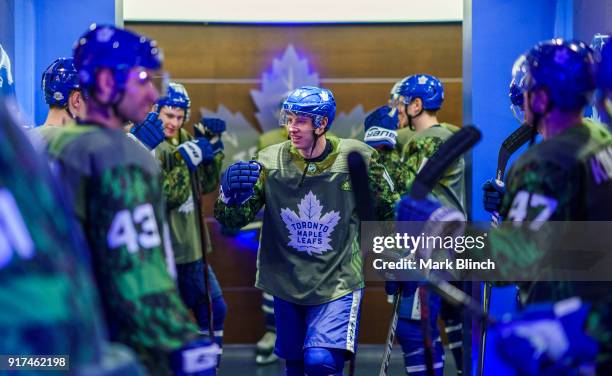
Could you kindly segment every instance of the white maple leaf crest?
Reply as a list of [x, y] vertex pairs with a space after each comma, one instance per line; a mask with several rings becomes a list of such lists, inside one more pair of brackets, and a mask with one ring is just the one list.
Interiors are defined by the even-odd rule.
[[288, 208], [281, 209], [281, 216], [289, 232], [290, 241], [287, 245], [294, 248], [299, 252], [305, 252], [311, 255], [320, 255], [327, 251], [332, 250], [330, 243], [331, 239], [330, 236], [340, 219], [339, 211], [331, 211], [321, 216], [323, 208], [315, 195], [310, 190], [298, 204], [298, 214]]

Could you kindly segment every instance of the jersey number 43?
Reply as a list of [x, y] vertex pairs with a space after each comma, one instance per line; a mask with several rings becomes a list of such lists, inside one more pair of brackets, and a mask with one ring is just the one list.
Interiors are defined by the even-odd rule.
[[[156, 247], [160, 245], [161, 241], [153, 207], [149, 202], [138, 206], [132, 212], [126, 209], [118, 212], [115, 215], [107, 235], [107, 244], [110, 249], [115, 249], [125, 245], [129, 253], [135, 253], [141, 248], [147, 249]], [[137, 231], [136, 225], [140, 225], [140, 232]]]

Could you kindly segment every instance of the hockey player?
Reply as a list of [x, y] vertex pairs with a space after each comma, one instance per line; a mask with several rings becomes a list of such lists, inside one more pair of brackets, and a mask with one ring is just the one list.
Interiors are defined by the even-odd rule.
[[[407, 167], [404, 180], [398, 191], [404, 193], [408, 191], [416, 175], [427, 159], [433, 155], [440, 145], [452, 135], [451, 131], [441, 125], [437, 118], [437, 112], [442, 105], [444, 98], [444, 91], [441, 83], [436, 77], [425, 74], [417, 74], [404, 79], [399, 89], [399, 98], [398, 109], [400, 118], [407, 119], [408, 127], [416, 131], [403, 150], [403, 160]], [[414, 308], [419, 306], [417, 284], [414, 283], [402, 290], [402, 297], [396, 337], [402, 346], [407, 374], [426, 374], [419, 309]], [[449, 339], [449, 348], [453, 353], [459, 373], [462, 367], [461, 335], [462, 323], [460, 311], [448, 304], [441, 307], [439, 297], [430, 295], [431, 331], [436, 347], [434, 364], [436, 373], [441, 374], [443, 366], [442, 351], [436, 323], [438, 312], [444, 317], [446, 334]], [[433, 195], [445, 204], [465, 213], [464, 204], [464, 163], [461, 159], [446, 171], [432, 191]], [[387, 283], [387, 293], [394, 296], [397, 292], [399, 284]]]
[[[86, 246], [57, 181], [18, 125], [13, 122], [12, 111], [6, 101], [14, 100], [10, 67], [10, 62], [0, 45], [0, 54], [3, 60], [0, 70], [0, 166], [0, 308], [3, 313], [0, 318], [0, 350], [3, 354], [17, 357], [38, 356], [38, 364], [43, 358], [61, 354], [70, 358], [54, 358], [55, 364], [75, 375], [94, 374], [101, 375], [144, 375], [144, 369], [138, 363], [134, 354], [125, 346], [108, 343], [106, 329], [92, 275]], [[28, 367], [22, 360], [21, 368], [14, 364], [5, 372], [15, 371]]]
[[92, 253], [92, 261], [110, 329], [111, 338], [126, 344], [134, 349], [151, 374], [157, 375], [178, 374], [208, 375], [216, 362], [216, 348], [199, 337], [198, 328], [180, 298], [175, 284], [167, 269], [172, 260], [171, 254], [165, 254], [164, 240], [165, 211], [158, 163], [148, 152], [126, 137], [122, 128], [127, 121], [141, 122], [160, 95], [153, 82], [162, 64], [161, 52], [155, 42], [126, 30], [110, 26], [98, 26], [94, 24], [77, 42], [74, 49], [74, 63], [78, 72], [81, 89], [86, 92], [87, 113], [83, 123], [67, 128], [51, 141], [49, 152], [56, 160], [64, 181], [70, 185], [76, 215], [83, 227]]
[[[191, 109], [191, 101], [183, 85], [176, 83], [169, 83], [167, 95], [157, 100], [156, 109], [163, 124], [165, 141], [155, 148], [155, 154], [162, 166], [162, 186], [167, 205], [167, 212], [176, 266], [179, 291], [184, 302], [194, 313], [200, 329], [204, 334], [209, 335], [209, 315], [206, 294], [211, 293], [214, 335], [216, 343], [221, 347], [223, 335], [223, 326], [227, 310], [220, 286], [211, 267], [207, 264], [210, 286], [209, 290], [205, 284], [203, 254], [206, 250], [202, 250], [200, 236], [205, 236], [210, 247], [209, 234], [201, 234], [194, 209], [194, 199], [202, 199], [193, 197], [190, 181], [190, 170], [198, 170], [199, 183], [203, 194], [211, 192], [218, 187], [223, 154], [223, 145], [219, 136], [225, 129], [225, 123], [219, 119], [204, 119], [194, 127], [197, 139], [190, 135], [182, 126], [189, 120]], [[204, 134], [216, 135], [216, 142], [211, 142]]]
[[[397, 111], [398, 128], [397, 133], [397, 140], [401, 147], [407, 144], [415, 133], [415, 128], [411, 125], [410, 120], [405, 112]], [[412, 76], [408, 76], [396, 83], [392, 88], [390, 94], [389, 104], [392, 108], [396, 108], [399, 103], [399, 96], [400, 98], [399, 90], [402, 85]], [[452, 124], [443, 122], [439, 124], [453, 133], [457, 132], [459, 128]]]
[[[276, 362], [278, 358], [274, 352], [274, 348], [276, 341], [276, 327], [274, 311], [274, 297], [266, 292], [262, 292], [262, 306], [261, 306], [265, 321], [265, 332], [261, 339], [256, 344], [255, 360], [257, 365], [264, 365]], [[287, 128], [279, 122], [279, 126], [260, 135], [258, 139], [257, 148], [259, 152], [269, 146], [284, 142], [289, 139]], [[288, 91], [282, 98], [279, 104], [279, 116], [282, 110], [282, 105], [292, 91]]]
[[359, 319], [359, 309], [364, 283], [361, 271], [362, 262], [358, 244], [359, 223], [347, 167], [347, 154], [354, 150], [362, 152], [369, 166], [369, 184], [377, 199], [377, 216], [382, 219], [391, 219], [397, 194], [392, 191], [390, 179], [383, 166], [377, 163], [375, 151], [358, 141], [325, 136], [332, 123], [336, 109], [334, 97], [329, 90], [316, 87], [304, 86], [292, 92], [283, 105], [281, 123], [288, 127], [290, 140], [267, 148], [259, 152], [253, 161], [235, 163], [228, 168], [223, 177], [220, 196], [215, 207], [215, 217], [222, 223], [230, 227], [245, 226], [265, 204], [256, 283], [257, 287], [273, 295], [277, 329], [276, 352], [279, 357], [286, 359], [286, 375], [337, 375], [342, 373], [344, 361], [355, 353]]
[[85, 112], [85, 102], [79, 86], [78, 75], [73, 62], [73, 58], [59, 58], [52, 63], [45, 71], [42, 76], [41, 87], [45, 97], [45, 101], [49, 107], [49, 111], [46, 119], [42, 126], [36, 128], [46, 142], [49, 142], [53, 136], [60, 128], [76, 119], [80, 119], [84, 118]]
[[[612, 152], [612, 136], [603, 126], [582, 119], [584, 107], [589, 103], [595, 87], [594, 61], [590, 48], [582, 42], [555, 39], [537, 44], [526, 55], [526, 76], [523, 96], [524, 100], [525, 119], [543, 138], [542, 142], [532, 146], [518, 158], [509, 172], [499, 215], [516, 224], [535, 220], [542, 225], [554, 221], [562, 224], [568, 221], [610, 221], [612, 214], [612, 177], [604, 166]], [[611, 374], [611, 359], [610, 326], [612, 322], [609, 296], [610, 284], [595, 282], [584, 283], [570, 282], [537, 282], [532, 285], [526, 298], [527, 303], [562, 299], [577, 295], [591, 305], [591, 319], [587, 328], [599, 343], [600, 351], [597, 361], [597, 374]], [[543, 231], [517, 233], [504, 229], [490, 231], [488, 238], [489, 253], [503, 258], [501, 273], [512, 276], [516, 271], [531, 267], [524, 264], [524, 260], [536, 260], [547, 251], [546, 247], [555, 243], [555, 239], [545, 237], [547, 233]], [[430, 201], [417, 202], [405, 197], [400, 206], [413, 209], [404, 211], [404, 220], [426, 220], [437, 204]], [[544, 374], [558, 367], [575, 366], [565, 358], [552, 359], [546, 356], [523, 357], [523, 361], [538, 361], [530, 366], [539, 374]], [[540, 338], [542, 348], [537, 349], [537, 354], [548, 354], [544, 345], [550, 345], [546, 338]]]

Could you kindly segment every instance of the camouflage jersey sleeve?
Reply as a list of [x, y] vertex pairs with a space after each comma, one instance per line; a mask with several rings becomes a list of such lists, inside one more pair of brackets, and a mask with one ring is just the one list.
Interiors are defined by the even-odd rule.
[[369, 162], [368, 175], [370, 189], [373, 194], [375, 201], [376, 212], [378, 220], [393, 220], [395, 214], [394, 212], [396, 204], [400, 197], [395, 188], [394, 183], [388, 172], [383, 164], [379, 163], [378, 154], [374, 152]]
[[243, 205], [228, 205], [223, 202], [220, 197], [216, 201], [214, 209], [214, 217], [224, 226], [230, 229], [239, 229], [245, 226], [249, 223], [254, 220], [256, 215], [265, 203], [264, 183], [266, 171], [263, 167], [260, 176], [254, 188], [254, 193]]
[[[157, 157], [161, 164], [162, 170], [162, 186], [168, 209], [170, 210], [178, 207], [186, 201], [191, 193], [190, 176], [187, 166], [183, 159], [177, 156], [177, 148], [168, 141], [164, 141], [155, 151]], [[198, 165], [198, 175], [201, 193], [206, 194], [215, 190], [219, 184], [220, 175], [224, 154], [221, 152], [216, 155], [211, 163]], [[181, 138], [187, 140], [194, 139], [186, 132], [181, 132]]]
[[404, 147], [402, 154], [402, 160], [405, 165], [404, 182], [397, 188], [401, 195], [402, 195], [409, 191], [416, 176], [428, 159], [430, 157], [437, 151], [444, 141], [438, 137], [422, 137], [424, 138], [413, 139], [407, 144]]
[[402, 161], [401, 156], [401, 146], [397, 145], [392, 149], [385, 148], [381, 150], [377, 150], [379, 155], [378, 162], [384, 166], [392, 180], [395, 188], [397, 191], [408, 179], [408, 171], [407, 164]]
[[[398, 190], [401, 196], [409, 192], [418, 173], [421, 170], [428, 160], [452, 134], [448, 130], [444, 130], [440, 127], [429, 131], [434, 132], [434, 135], [420, 136], [418, 134], [413, 137], [408, 144], [404, 146], [402, 158], [403, 165], [395, 175], [404, 180], [399, 186]], [[431, 194], [445, 206], [449, 206], [459, 210], [465, 214], [464, 170], [465, 166], [464, 159], [461, 157], [450, 166], [434, 186]]]

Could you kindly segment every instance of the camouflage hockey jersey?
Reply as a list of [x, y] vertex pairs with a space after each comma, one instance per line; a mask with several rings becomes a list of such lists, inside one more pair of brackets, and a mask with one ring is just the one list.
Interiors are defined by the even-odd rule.
[[4, 109], [0, 109], [0, 312], [0, 353], [7, 355], [70, 355], [70, 370], [76, 372], [86, 366], [90, 367], [101, 360], [106, 334], [94, 281], [91, 273], [88, 253], [64, 198], [59, 189], [44, 160], [37, 155], [23, 131], [2, 115]]
[[[435, 125], [419, 132], [415, 132], [409, 142], [403, 147], [402, 154], [403, 167], [408, 170], [401, 173], [405, 178], [404, 183], [397, 189], [402, 195], [409, 192], [413, 182], [417, 174], [427, 161], [452, 134], [452, 132], [448, 130], [448, 126]], [[462, 156], [446, 170], [440, 180], [437, 182], [432, 191], [432, 195], [445, 206], [453, 207], [465, 214], [465, 203], [464, 160]]]
[[[322, 304], [336, 299], [364, 286], [361, 255], [358, 236], [360, 224], [349, 176], [347, 156], [350, 151], [357, 150], [363, 154], [369, 166], [369, 183], [377, 201], [377, 215], [381, 220], [392, 219], [394, 206], [399, 197], [392, 189], [392, 183], [383, 166], [378, 163], [376, 151], [360, 141], [336, 138], [332, 136], [326, 139], [332, 146], [332, 152], [320, 162], [306, 162], [289, 141], [269, 147], [259, 152], [255, 159], [264, 167], [255, 188], [255, 194], [243, 206], [228, 206], [219, 199], [215, 207], [215, 217], [224, 225], [230, 227], [241, 227], [249, 223], [265, 203], [264, 216], [258, 256], [256, 286], [272, 295], [297, 304], [309, 305]], [[304, 170], [306, 174], [304, 181], [300, 184]]]
[[[605, 126], [585, 120], [581, 125], [570, 128], [553, 137], [533, 146], [520, 156], [509, 171], [506, 185], [507, 189], [500, 212], [506, 220], [515, 222], [534, 221], [543, 226], [534, 232], [515, 232], [509, 229], [489, 232], [489, 245], [491, 253], [502, 251], [506, 258], [521, 254], [521, 259], [503, 263], [497, 262], [498, 266], [511, 265], [504, 273], [511, 273], [517, 269], [530, 270], [535, 280], [541, 271], [530, 269], [529, 260], [537, 257], [548, 249], [554, 249], [556, 242], [561, 240], [547, 236], [545, 223], [556, 222], [556, 226], [564, 225], [571, 226], [570, 221], [612, 221], [612, 137]], [[593, 311], [590, 322], [591, 331], [599, 342], [601, 354], [598, 360], [600, 366], [605, 366], [608, 371], [600, 374], [609, 374], [612, 364], [612, 300], [609, 293], [612, 286], [610, 282], [539, 282], [532, 284], [525, 283], [520, 287], [527, 295], [527, 302], [554, 301], [577, 295], [593, 305]]]
[[[415, 133], [415, 131], [407, 126], [397, 130], [397, 142], [401, 148], [407, 144]], [[452, 124], [443, 122], [443, 123], [439, 124], [444, 128], [448, 130], [453, 133], [456, 133], [460, 128]]]
[[[192, 262], [202, 258], [202, 253], [199, 230], [194, 209], [194, 205], [189, 171], [185, 162], [181, 157], [177, 156], [179, 144], [193, 139], [193, 137], [184, 130], [180, 129], [179, 138], [167, 139], [154, 149], [155, 155], [161, 164], [162, 184], [164, 196], [166, 200], [169, 226], [174, 255], [176, 264], [182, 264]], [[200, 188], [202, 194], [210, 193], [218, 187], [223, 158], [223, 153], [218, 153], [211, 164], [198, 166], [198, 173]], [[206, 244], [210, 245], [208, 230], [204, 221], [205, 230]]]
[[378, 149], [377, 150], [379, 157], [377, 162], [384, 166], [392, 180], [395, 187], [403, 187], [406, 183], [409, 177], [409, 171], [408, 167], [401, 157], [402, 149], [400, 145], [397, 143], [393, 149], [386, 148]]
[[167, 355], [198, 336], [198, 328], [180, 299], [175, 283], [168, 273], [166, 262], [168, 256], [164, 254], [162, 227], [165, 221], [164, 204], [162, 195], [159, 165], [149, 153], [129, 139], [121, 129], [113, 130], [94, 125], [80, 125], [65, 129], [49, 146], [49, 153], [56, 160], [64, 180], [71, 190], [76, 214], [82, 225], [92, 253], [94, 269], [103, 300], [112, 338], [124, 343], [133, 348], [150, 371], [155, 374], [168, 374]]

